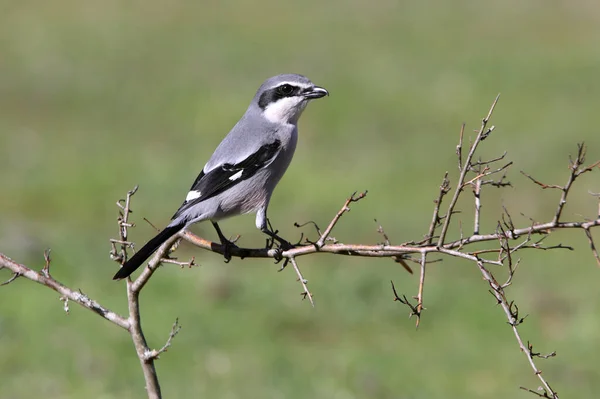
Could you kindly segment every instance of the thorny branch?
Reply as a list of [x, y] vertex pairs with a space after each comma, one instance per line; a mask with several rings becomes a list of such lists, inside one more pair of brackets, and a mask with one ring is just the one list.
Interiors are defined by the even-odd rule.
[[[148, 345], [141, 326], [141, 316], [139, 300], [139, 295], [163, 257], [169, 256], [167, 253], [177, 239], [173, 239], [168, 241], [159, 248], [150, 261], [148, 266], [134, 282], [130, 278], [126, 278], [126, 289], [129, 315], [128, 320], [129, 326], [128, 330], [131, 336], [144, 376], [147, 394], [150, 399], [158, 399], [162, 397], [161, 390], [154, 362], [160, 354], [167, 350], [176, 334], [181, 330], [177, 319], [173, 327], [171, 333], [165, 345], [160, 350], [152, 350]], [[120, 209], [118, 220], [119, 232], [120, 251], [116, 252], [115, 240], [111, 240], [112, 247], [111, 258], [122, 265], [127, 259], [127, 248], [133, 247], [128, 241], [128, 228], [135, 226], [129, 222], [131, 198], [137, 191], [137, 186], [132, 190], [128, 192], [125, 200], [121, 200], [116, 204]]]
[[329, 237], [331, 232], [343, 214], [350, 211], [349, 205], [354, 202], [357, 202], [366, 197], [368, 191], [366, 191], [357, 195], [355, 191], [346, 201], [338, 213], [334, 217], [328, 226], [325, 230], [321, 235], [319, 239], [314, 245], [317, 249], [323, 247], [324, 243]]
[[[476, 151], [483, 140], [489, 137], [496, 127], [488, 125], [499, 98], [495, 98], [465, 156], [463, 152], [465, 125], [462, 125], [456, 150], [459, 176], [454, 184], [454, 192], [446, 208], [442, 212], [442, 202], [452, 189], [448, 171], [444, 176], [434, 203], [433, 213], [427, 234], [422, 241], [413, 241], [393, 246], [380, 225], [378, 232], [384, 236], [384, 242], [376, 244], [343, 244], [331, 235], [338, 222], [350, 209], [351, 204], [365, 198], [366, 192], [349, 196], [323, 232], [313, 221], [318, 237], [315, 242], [310, 240], [283, 248], [258, 248], [224, 247], [220, 244], [206, 240], [188, 231], [182, 231], [162, 245], [135, 280], [126, 279], [129, 316], [126, 318], [104, 307], [78, 290], [72, 290], [51, 277], [49, 251], [44, 252], [44, 264], [39, 272], [0, 254], [0, 269], [5, 268], [12, 272], [11, 277], [0, 285], [9, 285], [20, 277], [39, 283], [58, 292], [67, 312], [69, 300], [75, 302], [128, 331], [131, 336], [144, 373], [148, 398], [161, 398], [161, 393], [153, 361], [169, 348], [180, 329], [178, 319], [174, 324], [165, 345], [156, 351], [149, 348], [142, 330], [140, 320], [139, 294], [162, 262], [182, 266], [194, 266], [194, 259], [184, 262], [168, 257], [182, 239], [207, 250], [240, 258], [255, 257], [282, 260], [284, 265], [291, 263], [303, 288], [302, 296], [314, 304], [312, 295], [298, 265], [298, 258], [315, 253], [325, 253], [352, 256], [391, 258], [412, 272], [404, 261], [408, 260], [420, 264], [420, 273], [418, 291], [415, 305], [404, 295], [398, 293], [392, 280], [393, 299], [410, 308], [410, 316], [417, 316], [416, 325], [419, 326], [424, 306], [424, 285], [429, 253], [434, 253], [474, 262], [490, 288], [490, 292], [503, 310], [519, 346], [542, 386], [537, 391], [520, 387], [540, 397], [558, 399], [558, 394], [550, 386], [535, 363], [536, 358], [544, 359], [556, 356], [555, 351], [546, 356], [534, 351], [530, 341], [525, 345], [518, 328], [528, 316], [522, 316], [516, 303], [508, 299], [506, 290], [512, 283], [519, 263], [514, 254], [523, 249], [573, 249], [565, 245], [543, 246], [543, 240], [556, 229], [579, 229], [584, 231], [594, 257], [600, 267], [600, 258], [594, 242], [591, 230], [600, 224], [600, 194], [589, 193], [599, 198], [598, 211], [595, 218], [581, 221], [563, 221], [562, 216], [569, 192], [578, 177], [600, 166], [600, 161], [585, 166], [585, 146], [579, 143], [577, 156], [569, 162], [570, 175], [564, 186], [543, 183], [524, 172], [520, 172], [543, 189], [550, 188], [560, 190], [561, 194], [556, 211], [551, 221], [542, 223], [533, 221], [526, 227], [516, 227], [509, 212], [505, 209], [494, 231], [483, 234], [481, 221], [482, 193], [485, 186], [501, 188], [512, 184], [504, 179], [512, 162], [503, 163], [506, 154], [487, 160], [475, 159]], [[111, 240], [111, 258], [122, 265], [127, 258], [127, 250], [133, 249], [133, 243], [128, 240], [128, 228], [135, 225], [129, 221], [131, 199], [138, 187], [128, 192], [126, 199], [119, 201], [119, 237]], [[472, 235], [464, 235], [461, 221], [456, 222], [461, 238], [447, 241], [447, 235], [459, 212], [456, 208], [460, 196], [468, 186], [473, 189], [475, 215]], [[508, 276], [504, 283], [499, 283], [488, 265], [505, 266]], [[475, 243], [490, 243], [490, 247], [477, 250], [468, 249]], [[409, 256], [419, 254], [418, 259]], [[496, 253], [496, 258], [487, 258]]]
[[[467, 156], [464, 162], [464, 166], [460, 167], [460, 174], [455, 191], [447, 210], [445, 219], [440, 234], [437, 246], [443, 246], [450, 223], [451, 217], [459, 197], [462, 192], [466, 175], [471, 169], [471, 163], [478, 145], [491, 134], [495, 127], [493, 126], [486, 128], [497, 103], [499, 99], [499, 94], [492, 104], [486, 117], [482, 119], [482, 123], [479, 131], [473, 143], [470, 148]], [[463, 129], [461, 129], [460, 139], [461, 149], [462, 145]], [[459, 154], [462, 154], [462, 149], [458, 150]]]
[[[321, 252], [355, 256], [404, 258], [411, 254], [419, 254], [421, 270], [416, 304], [412, 304], [405, 295], [399, 295], [392, 282], [393, 298], [410, 308], [410, 315], [418, 316], [415, 324], [419, 325], [423, 309], [423, 294], [428, 253], [437, 253], [468, 260], [476, 263], [484, 278], [491, 287], [491, 292], [503, 309], [520, 348], [525, 354], [534, 373], [541, 383], [540, 393], [528, 389], [542, 397], [557, 399], [558, 395], [542, 375], [533, 359], [553, 357], [555, 353], [544, 355], [534, 352], [531, 342], [524, 345], [518, 328], [526, 319], [519, 314], [518, 304], [508, 299], [505, 290], [511, 285], [520, 260], [514, 260], [514, 254], [521, 249], [537, 249], [544, 250], [573, 248], [561, 244], [544, 247], [542, 241], [556, 229], [581, 229], [585, 233], [596, 261], [600, 264], [600, 259], [590, 230], [600, 225], [600, 204], [595, 218], [582, 221], [565, 221], [561, 218], [568, 194], [577, 178], [584, 173], [591, 171], [600, 165], [600, 161], [585, 166], [585, 145], [579, 144], [576, 158], [569, 163], [570, 175], [565, 185], [546, 185], [527, 174], [521, 172], [543, 188], [555, 188], [562, 191], [554, 216], [550, 222], [539, 223], [534, 221], [528, 226], [518, 228], [514, 224], [509, 211], [505, 209], [495, 231], [485, 234], [480, 233], [481, 228], [482, 189], [487, 185], [498, 188], [512, 185], [506, 179], [507, 170], [513, 163], [508, 161], [500, 166], [493, 165], [504, 161], [506, 153], [489, 160], [474, 160], [475, 151], [480, 143], [492, 133], [494, 126], [487, 126], [497, 102], [496, 98], [482, 124], [465, 159], [462, 150], [465, 126], [461, 129], [457, 154], [459, 161], [459, 176], [454, 194], [444, 215], [440, 215], [442, 200], [451, 191], [448, 173], [444, 175], [438, 196], [434, 203], [434, 210], [428, 233], [423, 241], [396, 246], [391, 244], [380, 226], [379, 232], [386, 238], [383, 244], [369, 245], [342, 244], [336, 240], [326, 244], [333, 227], [347, 210], [353, 196], [341, 208], [316, 244], [299, 246], [282, 252], [282, 257], [294, 260], [301, 256]], [[474, 233], [465, 237], [459, 220], [461, 234], [459, 240], [445, 241], [453, 218], [457, 212], [455, 208], [461, 194], [466, 186], [472, 186], [475, 201]], [[487, 265], [504, 266], [509, 270], [507, 279], [503, 284], [499, 284]], [[214, 245], [188, 232], [184, 232], [181, 237], [200, 247], [215, 249]], [[248, 249], [243, 252], [248, 257], [273, 257], [272, 252], [262, 249]], [[467, 249], [472, 243], [497, 242], [499, 246], [475, 251]], [[483, 255], [497, 253], [497, 259], [486, 259]], [[437, 228], [442, 228], [434, 245]], [[497, 174], [501, 175], [497, 180], [489, 177]], [[512, 241], [517, 241], [517, 245], [509, 246]], [[467, 178], [471, 173], [475, 176]], [[542, 237], [534, 240], [534, 236]]]
[[[450, 182], [448, 179], [448, 172], [446, 172], [440, 186], [439, 194], [437, 198], [434, 202], [435, 206], [434, 207], [432, 220], [429, 229], [429, 231], [426, 237], [428, 245], [432, 244], [433, 239], [435, 230], [441, 221], [442, 219], [439, 214], [442, 201], [444, 197], [450, 190]], [[461, 142], [457, 148], [457, 153], [459, 156], [459, 168], [460, 166], [460, 162], [462, 143], [462, 136], [464, 125], [462, 130], [461, 128]]]
[[425, 278], [426, 267], [427, 261], [426, 259], [427, 255], [426, 253], [421, 253], [420, 270], [420, 274], [418, 292], [416, 299], [417, 299], [417, 303], [416, 310], [417, 310], [416, 317], [417, 315], [416, 327], [418, 328], [421, 318], [421, 313], [424, 308], [423, 305], [423, 294]]
[[[414, 260], [400, 256], [399, 256], [392, 257], [393, 260], [403, 266], [406, 271], [411, 274], [413, 274], [412, 268], [408, 265], [406, 261], [409, 260], [414, 261]], [[381, 234], [384, 239], [384, 245], [388, 246], [392, 244], [388, 236], [381, 225], [378, 226], [377, 232]], [[376, 218], [374, 222], [377, 222]]]
[[0, 252], [0, 269], [6, 268], [13, 273], [12, 277], [2, 285], [7, 285], [15, 281], [19, 276], [47, 287], [55, 291], [60, 295], [59, 299], [65, 302], [71, 301], [97, 314], [105, 319], [122, 328], [127, 330], [129, 327], [129, 322], [127, 319], [90, 298], [80, 290], [70, 288], [61, 283], [50, 275], [49, 265], [50, 265], [49, 251], [45, 251], [44, 256], [45, 261], [43, 267], [39, 272], [25, 265], [16, 262]]
[[[70, 288], [56, 280], [50, 273], [51, 260], [49, 249], [44, 252], [44, 264], [39, 272], [24, 265], [17, 263], [0, 252], [0, 269], [7, 268], [13, 273], [10, 279], [1, 285], [7, 285], [15, 281], [19, 276], [48, 287], [60, 294], [59, 300], [63, 302], [63, 307], [66, 313], [69, 314], [69, 301], [76, 303], [129, 332], [131, 336], [140, 361], [146, 382], [146, 389], [149, 398], [156, 399], [161, 398], [160, 386], [154, 365], [154, 360], [170, 346], [180, 328], [177, 320], [166, 343], [160, 350], [151, 350], [148, 346], [143, 334], [140, 321], [139, 294], [151, 273], [145, 272], [134, 282], [127, 280], [127, 294], [130, 316], [126, 318], [107, 308], [84, 294], [81, 290]], [[111, 258], [122, 264], [126, 260], [127, 254], [126, 250], [132, 247], [132, 243], [127, 241], [127, 228], [134, 226], [128, 222], [131, 196], [137, 191], [137, 187], [128, 192], [125, 200], [120, 200], [117, 204], [121, 210], [118, 217], [119, 229], [119, 239], [111, 239]], [[162, 257], [169, 248], [159, 250], [157, 255]], [[154, 268], [159, 261], [155, 261]]]
[[174, 338], [180, 332], [181, 328], [179, 324], [179, 320], [180, 319], [176, 318], [168, 338], [164, 346], [157, 350], [152, 350], [146, 353], [145, 354], [144, 359], [147, 361], [157, 359], [159, 359], [160, 354], [166, 352], [171, 345]]
[[[494, 296], [498, 303], [502, 308], [512, 329], [518, 344], [521, 350], [526, 356], [531, 367], [535, 374], [542, 384], [544, 393], [551, 398], [558, 398], [558, 394], [551, 388], [534, 362], [534, 357], [539, 357], [546, 358], [551, 356], [538, 356], [541, 354], [533, 352], [533, 346], [529, 341], [526, 347], [521, 336], [517, 326], [523, 323], [527, 316], [522, 317], [519, 313], [519, 309], [514, 301], [508, 301], [505, 290], [512, 282], [518, 264], [518, 260], [514, 265], [512, 254], [518, 250], [518, 248], [510, 248], [508, 239], [504, 238], [499, 241], [504, 254], [503, 261], [505, 261], [509, 271], [507, 280], [504, 284], [500, 284], [489, 270], [485, 266], [483, 262], [478, 261], [477, 265], [484, 279], [490, 286], [490, 293]], [[497, 227], [502, 230], [502, 225]], [[530, 237], [526, 239], [529, 241]]]

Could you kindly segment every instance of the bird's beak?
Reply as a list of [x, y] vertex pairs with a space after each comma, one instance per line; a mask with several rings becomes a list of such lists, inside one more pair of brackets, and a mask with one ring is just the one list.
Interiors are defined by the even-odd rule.
[[325, 89], [321, 87], [315, 86], [313, 86], [313, 87], [305, 89], [303, 93], [302, 94], [305, 98], [310, 99], [315, 99], [324, 97], [329, 95], [329, 92]]

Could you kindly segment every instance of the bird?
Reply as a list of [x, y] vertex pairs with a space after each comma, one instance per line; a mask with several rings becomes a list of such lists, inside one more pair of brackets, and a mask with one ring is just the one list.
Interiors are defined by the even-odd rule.
[[223, 245], [234, 245], [224, 237], [217, 221], [233, 216], [256, 212], [255, 226], [264, 233], [281, 244], [289, 244], [270, 229], [267, 217], [267, 210], [273, 191], [289, 166], [296, 148], [298, 137], [298, 120], [309, 102], [330, 95], [326, 89], [315, 85], [305, 76], [297, 74], [282, 74], [267, 79], [258, 89], [246, 111], [217, 147], [191, 186], [182, 204], [172, 217], [170, 223], [123, 264], [113, 279], [118, 280], [128, 277], [137, 269], [167, 240], [192, 224], [210, 219]]

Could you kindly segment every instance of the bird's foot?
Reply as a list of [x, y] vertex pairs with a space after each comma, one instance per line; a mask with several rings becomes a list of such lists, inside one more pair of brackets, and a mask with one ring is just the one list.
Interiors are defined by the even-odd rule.
[[231, 241], [225, 238], [221, 239], [221, 243], [223, 250], [223, 254], [225, 261], [225, 263], [229, 263], [232, 257], [231, 252], [235, 249], [239, 249], [239, 247], [234, 243], [239, 239], [239, 235], [236, 237]]
[[213, 226], [218, 234], [219, 238], [223, 251], [223, 255], [225, 259], [225, 263], [229, 263], [232, 257], [231, 253], [232, 249], [239, 249], [235, 243], [241, 237], [238, 235], [232, 240], [228, 240], [223, 234], [220, 228], [216, 222], [212, 222]]
[[267, 239], [266, 248], [271, 250], [275, 245], [277, 243], [279, 249], [283, 251], [287, 251], [287, 250], [295, 248], [295, 245], [277, 235], [278, 230], [273, 231], [268, 229], [262, 231], [270, 237]]
[[[275, 251], [274, 257], [275, 263], [279, 263], [283, 258], [283, 252], [287, 251], [296, 247], [293, 244], [277, 235], [278, 231], [274, 231], [266, 229], [262, 231], [269, 236], [266, 245], [266, 249], [274, 249]], [[281, 269], [282, 270], [287, 265], [288, 261], [287, 258]], [[275, 247], [276, 243], [278, 245]]]

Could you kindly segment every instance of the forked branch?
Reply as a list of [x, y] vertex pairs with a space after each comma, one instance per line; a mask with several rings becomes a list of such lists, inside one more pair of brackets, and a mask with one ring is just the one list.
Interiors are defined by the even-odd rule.
[[[599, 168], [600, 160], [585, 167], [585, 146], [579, 143], [576, 157], [569, 162], [569, 175], [565, 185], [545, 184], [525, 172], [521, 172], [540, 187], [560, 190], [561, 196], [553, 216], [546, 222], [533, 222], [524, 226], [516, 226], [506, 208], [496, 224], [487, 229], [482, 221], [483, 193], [486, 187], [501, 188], [510, 185], [506, 177], [512, 163], [504, 161], [506, 153], [488, 160], [476, 159], [477, 150], [481, 144], [495, 129], [488, 124], [498, 101], [496, 97], [467, 151], [463, 148], [465, 125], [461, 127], [456, 153], [458, 160], [458, 175], [452, 195], [443, 211], [441, 205], [452, 189], [448, 171], [444, 175], [434, 202], [433, 212], [427, 233], [423, 238], [394, 246], [380, 224], [378, 231], [384, 238], [384, 243], [345, 244], [335, 239], [332, 235], [334, 229], [353, 203], [365, 198], [366, 192], [349, 196], [322, 232], [313, 221], [317, 234], [317, 238], [281, 248], [243, 248], [235, 246], [225, 248], [222, 244], [206, 240], [188, 231], [182, 231], [163, 244], [156, 252], [136, 279], [125, 279], [129, 315], [125, 318], [86, 296], [79, 290], [72, 289], [54, 279], [50, 272], [51, 261], [48, 250], [44, 255], [44, 263], [38, 271], [16, 262], [0, 253], [0, 269], [8, 269], [12, 274], [0, 286], [10, 285], [21, 278], [35, 282], [58, 292], [66, 312], [70, 301], [76, 303], [129, 332], [143, 371], [148, 397], [155, 399], [162, 397], [154, 363], [171, 345], [180, 328], [178, 319], [174, 324], [166, 342], [161, 349], [150, 349], [144, 336], [141, 323], [140, 293], [161, 264], [175, 264], [181, 266], [192, 266], [194, 261], [183, 262], [170, 258], [170, 253], [175, 250], [179, 241], [183, 239], [201, 248], [233, 257], [271, 258], [283, 262], [282, 268], [291, 263], [303, 290], [301, 295], [314, 306], [313, 296], [299, 267], [298, 259], [303, 256], [323, 253], [352, 256], [389, 258], [412, 272], [405, 261], [418, 263], [420, 271], [417, 293], [411, 300], [398, 292], [392, 281], [393, 298], [410, 308], [410, 316], [415, 316], [418, 328], [424, 309], [424, 287], [428, 263], [440, 260], [431, 260], [431, 254], [437, 254], [437, 258], [453, 257], [471, 262], [477, 266], [497, 304], [501, 306], [520, 348], [541, 385], [539, 390], [521, 388], [540, 397], [557, 399], [558, 395], [543, 376], [535, 360], [555, 357], [555, 352], [545, 355], [533, 351], [533, 344], [523, 341], [518, 328], [526, 319], [515, 302], [509, 299], [506, 292], [513, 282], [519, 262], [517, 252], [524, 249], [573, 249], [566, 245], [545, 245], [543, 240], [554, 231], [562, 229], [580, 229], [586, 234], [592, 254], [600, 267], [600, 260], [591, 231], [600, 224], [600, 201], [594, 217], [582, 220], [564, 220], [564, 208], [569, 194], [578, 176]], [[117, 203], [120, 210], [118, 219], [119, 237], [111, 240], [111, 258], [120, 264], [124, 263], [133, 244], [128, 237], [128, 229], [135, 225], [130, 222], [131, 200], [138, 187]], [[465, 234], [461, 220], [457, 220], [459, 198], [466, 188], [472, 188], [474, 208], [473, 234]], [[506, 280], [497, 278], [492, 270], [507, 270]], [[447, 240], [451, 228], [460, 234], [459, 239]], [[488, 245], [474, 249], [475, 243]]]

